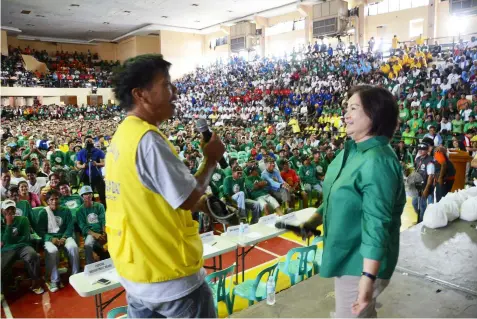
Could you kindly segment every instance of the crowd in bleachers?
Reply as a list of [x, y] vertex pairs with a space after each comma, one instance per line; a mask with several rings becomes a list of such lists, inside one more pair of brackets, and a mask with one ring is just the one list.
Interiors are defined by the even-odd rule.
[[[86, 88], [92, 87], [101, 88], [106, 88], [111, 87], [111, 79], [113, 68], [119, 64], [119, 61], [107, 61], [101, 60], [97, 53], [92, 54], [88, 49], [88, 53], [69, 52], [57, 51], [55, 55], [50, 56], [46, 50], [40, 51], [27, 47], [23, 50], [19, 48], [14, 48], [9, 46], [9, 56], [2, 56], [2, 67], [1, 80], [2, 86], [11, 86], [34, 87], [38, 86], [49, 87]], [[28, 71], [23, 61], [22, 54], [34, 56], [38, 61], [45, 63], [49, 71], [45, 73], [38, 71]]]
[[[320, 204], [321, 183], [332, 160], [343, 148], [346, 138], [346, 127], [343, 119], [348, 98], [346, 91], [354, 85], [369, 84], [388, 88], [395, 96], [400, 108], [399, 125], [392, 143], [403, 166], [412, 166], [417, 152], [415, 146], [425, 138], [431, 139], [434, 145], [467, 151], [477, 160], [477, 51], [476, 39], [449, 52], [432, 52], [424, 45], [393, 49], [393, 55], [386, 59], [380, 51], [364, 52], [352, 44], [347, 47], [341, 43], [336, 49], [321, 42], [304, 46], [281, 58], [255, 57], [249, 61], [236, 57], [198, 69], [175, 82], [178, 92], [175, 118], [160, 126], [192, 173], [197, 170], [201, 162], [200, 135], [195, 129], [194, 119], [207, 119], [224, 141], [230, 166], [224, 170], [217, 168], [208, 191], [240, 211], [244, 217], [248, 208], [252, 212], [252, 223], [261, 215], [275, 212], [282, 215], [299, 204], [303, 207]], [[101, 195], [101, 189], [82, 189], [81, 195], [75, 194], [86, 181], [83, 167], [85, 154], [95, 153], [102, 159], [117, 125], [126, 115], [116, 107], [67, 106], [2, 107], [2, 200], [11, 199], [15, 204], [14, 214], [24, 216], [28, 221], [27, 235], [31, 237], [33, 243], [24, 243], [40, 251], [44, 246], [47, 262], [48, 286], [52, 292], [61, 288], [56, 265], [52, 260], [56, 249], [64, 248], [75, 264], [70, 266], [73, 273], [79, 269], [78, 245], [88, 247], [87, 262], [101, 258], [104, 252], [104, 207], [91, 203], [93, 190]], [[69, 74], [89, 74], [94, 56], [58, 53], [55, 61], [45, 53], [31, 50], [30, 54], [50, 64], [51, 71]], [[24, 71], [15, 50], [8, 59], [9, 75]], [[50, 213], [65, 219], [68, 225], [55, 230], [48, 223]], [[9, 244], [2, 239], [2, 257]], [[5, 217], [2, 221], [2, 233], [8, 228]], [[100, 176], [107, 168], [97, 167]], [[41, 246], [43, 240], [54, 244]], [[92, 242], [96, 253], [92, 258]], [[31, 278], [36, 279], [39, 274], [30, 274]]]

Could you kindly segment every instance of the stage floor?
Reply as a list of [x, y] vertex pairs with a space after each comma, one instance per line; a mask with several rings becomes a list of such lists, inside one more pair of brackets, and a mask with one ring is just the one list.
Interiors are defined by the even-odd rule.
[[[378, 317], [477, 317], [477, 231], [475, 223], [456, 220], [444, 228], [435, 230], [424, 227], [420, 224], [402, 232], [399, 263], [390, 284], [378, 299]], [[333, 279], [322, 278], [315, 276], [277, 294], [277, 303], [273, 306], [269, 306], [264, 302], [255, 305], [231, 316], [237, 318], [264, 317], [300, 317], [304, 318], [317, 317], [330, 317], [335, 307]]]

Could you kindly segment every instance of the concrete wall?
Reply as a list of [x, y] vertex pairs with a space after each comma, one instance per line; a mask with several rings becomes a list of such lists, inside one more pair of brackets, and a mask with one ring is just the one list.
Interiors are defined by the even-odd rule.
[[[87, 104], [87, 96], [92, 94], [91, 89], [83, 88], [35, 88], [13, 87], [1, 87], [1, 92], [2, 98], [15, 97], [20, 97], [26, 99], [39, 96], [43, 97], [43, 104], [60, 104], [60, 96], [77, 96], [78, 105]], [[113, 90], [109, 88], [99, 88], [97, 91], [97, 95], [103, 96], [103, 102], [106, 103], [109, 99], [115, 100]], [[7, 103], [5, 99], [2, 99], [2, 103]]]
[[184, 33], [169, 31], [161, 31], [160, 35], [161, 49], [164, 59], [172, 63], [170, 71], [171, 77], [173, 80], [178, 78], [183, 75], [192, 71], [198, 66], [203, 64], [204, 36], [199, 34]]
[[136, 40], [135, 36], [125, 40], [118, 43], [118, 52], [117, 56], [119, 61], [123, 63], [126, 59], [137, 56], [136, 55]]
[[[282, 56], [284, 55], [285, 51], [291, 52], [294, 46], [296, 50], [304, 43], [306, 44], [308, 43], [306, 27], [305, 25], [305, 29], [292, 31], [275, 35], [267, 36], [267, 32], [268, 31], [264, 30], [265, 34], [265, 55], [267, 56], [271, 55]], [[290, 21], [303, 19], [304, 15], [298, 11], [294, 11], [286, 14], [268, 18], [268, 27], [272, 27], [277, 24]], [[309, 9], [310, 13], [313, 11]]]
[[159, 54], [160, 52], [160, 37], [158, 36], [136, 36], [136, 55], [149, 54]]
[[[203, 53], [203, 59], [206, 64], [215, 62], [217, 60], [222, 59], [222, 61], [227, 61], [231, 53], [230, 50], [230, 37], [229, 42], [225, 45], [218, 46], [210, 48], [210, 41], [226, 36], [228, 34], [222, 31], [218, 31], [204, 36]], [[226, 28], [229, 29], [231, 28]]]
[[288, 32], [276, 35], [268, 36], [265, 37], [265, 55], [267, 56], [271, 55], [282, 56], [284, 55], [285, 51], [291, 52], [294, 46], [297, 52], [302, 44], [307, 44], [305, 34], [305, 30], [296, 30], [294, 31]]
[[273, 17], [269, 17], [268, 20], [268, 25], [271, 26], [272, 26], [281, 22], [285, 22], [295, 20], [301, 19], [304, 16], [298, 11], [294, 11], [289, 13]]
[[[366, 16], [364, 20], [365, 22], [365, 35], [364, 40], [367, 46], [367, 42], [372, 36], [379, 40], [382, 36], [385, 42], [391, 42], [392, 37], [396, 34], [400, 41], [408, 41], [416, 38], [409, 36], [410, 26], [410, 21], [417, 19], [424, 19], [423, 24], [423, 37], [428, 37], [427, 31], [428, 17], [428, 7], [424, 6], [415, 8], [409, 9], [371, 16]], [[378, 31], [378, 26], [384, 26], [385, 28]]]

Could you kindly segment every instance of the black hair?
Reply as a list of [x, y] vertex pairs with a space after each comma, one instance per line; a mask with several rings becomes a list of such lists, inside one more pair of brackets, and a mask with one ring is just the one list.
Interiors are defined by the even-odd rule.
[[428, 137], [426, 137], [422, 139], [422, 143], [426, 144], [430, 146], [434, 146], [434, 142], [432, 138]]
[[50, 182], [52, 178], [53, 177], [58, 177], [56, 178], [60, 179], [60, 175], [59, 174], [55, 172], [55, 173], [50, 174], [48, 178]]
[[398, 120], [399, 110], [396, 102], [392, 94], [387, 89], [365, 85], [352, 87], [348, 94], [350, 97], [354, 94], [358, 94], [364, 111], [371, 121], [371, 127], [370, 134], [378, 136], [385, 136], [391, 139], [395, 131], [398, 124]]
[[54, 195], [56, 195], [58, 198], [62, 196], [61, 195], [57, 190], [53, 189], [49, 190], [45, 195], [46, 202], [47, 201]]
[[159, 54], [147, 54], [131, 58], [126, 60], [123, 65], [119, 66], [114, 72], [115, 73], [112, 82], [113, 90], [121, 108], [127, 111], [132, 110], [134, 103], [132, 93], [133, 88], [149, 88], [152, 84], [155, 77], [159, 74], [166, 76], [169, 74], [169, 70], [171, 63], [163, 59], [163, 56]]
[[69, 183], [65, 180], [61, 180], [58, 185], [58, 187], [57, 185], [58, 189], [62, 186], [65, 185], [69, 186]]

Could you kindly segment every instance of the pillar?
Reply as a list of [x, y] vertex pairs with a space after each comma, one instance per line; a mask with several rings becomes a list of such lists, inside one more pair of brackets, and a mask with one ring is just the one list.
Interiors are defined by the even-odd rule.
[[268, 27], [268, 18], [263, 17], [259, 16], [254, 16], [254, 20], [256, 24], [256, 29], [262, 29], [262, 34], [259, 36], [257, 36], [260, 41], [259, 52], [260, 56], [264, 58], [266, 50], [265, 35], [265, 28]]
[[[437, 1], [433, 0], [429, 0], [428, 11], [428, 16], [427, 31], [426, 29], [427, 34], [424, 36], [427, 38], [435, 38], [436, 36], [436, 27], [437, 29], [436, 23], [437, 23], [436, 19], [436, 15], [437, 7], [435, 3]], [[427, 43], [430, 44], [430, 42]]]
[[360, 48], [363, 48], [366, 42], [365, 39], [365, 8], [364, 4], [360, 4], [359, 7], [359, 17], [356, 18], [357, 24], [355, 27], [355, 39], [356, 43], [359, 43]]

